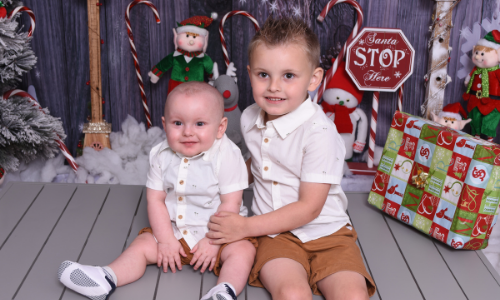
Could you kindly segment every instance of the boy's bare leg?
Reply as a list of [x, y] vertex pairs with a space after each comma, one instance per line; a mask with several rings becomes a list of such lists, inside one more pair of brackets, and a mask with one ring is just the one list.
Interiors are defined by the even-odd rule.
[[360, 274], [353, 271], [341, 271], [328, 276], [317, 282], [318, 288], [320, 290], [327, 300], [335, 299], [336, 300], [344, 299], [369, 300], [365, 277]]
[[305, 300], [312, 299], [312, 292], [308, 282], [307, 274], [303, 266], [296, 261], [286, 258], [278, 258], [268, 261], [262, 268], [259, 275], [260, 281], [271, 294], [273, 300], [279, 300], [283, 299], [292, 300]]
[[143, 233], [136, 237], [134, 241], [130, 245], [119, 257], [112, 262], [109, 266], [114, 272], [117, 278], [117, 286], [122, 286], [135, 281], [139, 279], [144, 273], [147, 265], [157, 263], [157, 244], [152, 234], [150, 233]]
[[255, 248], [251, 242], [247, 240], [241, 240], [228, 245], [222, 250], [221, 257], [222, 265], [217, 283], [228, 282], [232, 284], [235, 289], [236, 294], [240, 294], [244, 288], [248, 280], [248, 276], [251, 270], [254, 260], [256, 251]]

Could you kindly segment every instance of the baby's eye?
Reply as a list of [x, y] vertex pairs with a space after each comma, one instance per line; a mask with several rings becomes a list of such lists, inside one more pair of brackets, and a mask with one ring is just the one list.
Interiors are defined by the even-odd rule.
[[178, 121], [174, 121], [174, 124], [178, 126], [182, 125], [182, 122]]
[[257, 75], [259, 75], [259, 77], [263, 78], [267, 78], [268, 76], [268, 74], [264, 72], [261, 72]]
[[294, 78], [294, 74], [290, 73], [286, 73], [285, 76], [286, 79], [290, 79]]
[[198, 122], [197, 121], [196, 126], [203, 126], [204, 124], [204, 122]]

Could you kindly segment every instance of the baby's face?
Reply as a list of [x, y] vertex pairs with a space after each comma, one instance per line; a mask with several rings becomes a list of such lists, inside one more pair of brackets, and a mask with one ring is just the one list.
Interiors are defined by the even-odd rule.
[[213, 144], [216, 138], [222, 138], [226, 128], [225, 118], [221, 118], [222, 113], [217, 111], [218, 107], [218, 100], [209, 95], [205, 95], [197, 93], [188, 95], [184, 94], [177, 94], [167, 101], [167, 106], [165, 115], [162, 119], [163, 126], [166, 133], [168, 143], [172, 150], [178, 152], [187, 157], [191, 157], [208, 150]]
[[320, 82], [322, 75], [322, 70], [317, 79], [315, 75], [317, 71], [312, 65], [305, 50], [298, 45], [294, 44], [270, 47], [262, 43], [253, 50], [250, 66], [247, 67], [249, 73], [253, 94], [254, 100], [267, 114], [267, 120], [273, 120], [294, 110], [300, 106], [308, 96], [307, 90], [313, 91]]

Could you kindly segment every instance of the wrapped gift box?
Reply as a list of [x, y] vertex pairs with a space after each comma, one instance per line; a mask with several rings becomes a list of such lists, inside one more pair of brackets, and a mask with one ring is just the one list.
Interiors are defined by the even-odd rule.
[[368, 200], [373, 205], [395, 218], [457, 249], [465, 249], [476, 250], [486, 248], [493, 227], [497, 221], [500, 192], [500, 146], [443, 126], [431, 121], [396, 111], [388, 136]]

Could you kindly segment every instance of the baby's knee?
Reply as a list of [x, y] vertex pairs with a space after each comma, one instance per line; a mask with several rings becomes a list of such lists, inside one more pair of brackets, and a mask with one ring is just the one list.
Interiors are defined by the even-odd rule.
[[248, 240], [242, 240], [230, 244], [226, 246], [222, 253], [222, 260], [224, 261], [233, 255], [237, 256], [241, 260], [246, 260], [253, 264], [256, 252], [255, 246]]
[[275, 299], [300, 300], [307, 300], [312, 299], [312, 292], [309, 286], [303, 285], [305, 286], [299, 285], [293, 285], [289, 284], [291, 285], [285, 285], [281, 287], [277, 290], [278, 295], [272, 295], [274, 300]]
[[157, 245], [156, 241], [151, 233], [147, 232], [139, 235], [138, 235], [130, 245], [129, 248], [135, 248], [135, 249], [144, 253], [151, 251], [153, 248], [156, 252], [157, 246]]

